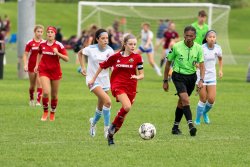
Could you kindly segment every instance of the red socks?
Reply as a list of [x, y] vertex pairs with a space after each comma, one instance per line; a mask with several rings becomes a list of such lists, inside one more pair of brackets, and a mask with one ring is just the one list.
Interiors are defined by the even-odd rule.
[[115, 119], [112, 124], [115, 125], [115, 133], [119, 130], [123, 123], [126, 116], [128, 112], [127, 112], [122, 108], [121, 108], [116, 117], [115, 118]]
[[52, 112], [55, 112], [57, 106], [58, 100], [59, 99], [52, 99], [51, 102], [51, 108]]
[[30, 100], [34, 100], [34, 89], [29, 89]]
[[43, 96], [42, 101], [44, 112], [48, 112], [48, 108], [49, 98], [44, 98]]
[[37, 88], [37, 102], [41, 103], [40, 102], [40, 101], [42, 94], [42, 88]]

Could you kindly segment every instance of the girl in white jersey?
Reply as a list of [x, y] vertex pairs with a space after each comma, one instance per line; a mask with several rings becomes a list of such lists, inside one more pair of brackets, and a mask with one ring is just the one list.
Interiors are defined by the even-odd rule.
[[[200, 125], [200, 118], [203, 114], [204, 122], [207, 124], [211, 123], [210, 122], [208, 115], [208, 113], [212, 107], [215, 101], [216, 91], [216, 66], [215, 68], [216, 63], [216, 59], [218, 58], [219, 70], [219, 78], [223, 78], [222, 65], [222, 51], [221, 47], [217, 44], [216, 43], [216, 32], [213, 30], [211, 30], [207, 32], [202, 46], [204, 54], [205, 74], [204, 82], [202, 88], [198, 90], [200, 99], [199, 100], [197, 107], [196, 119], [195, 121], [196, 125]], [[197, 69], [197, 81], [201, 80], [200, 79], [199, 73]]]
[[[94, 44], [87, 47], [83, 49], [78, 52], [78, 56], [81, 67], [80, 71], [83, 76], [86, 76], [86, 83], [88, 86], [88, 82], [92, 79], [96, 72], [99, 66], [99, 63], [103, 62], [105, 60], [114, 53], [113, 49], [112, 48], [108, 46], [108, 33], [105, 29], [100, 29], [96, 31]], [[96, 125], [102, 114], [103, 112], [104, 118], [104, 136], [107, 137], [109, 125], [110, 123], [110, 116], [111, 100], [108, 94], [110, 87], [110, 86], [109, 72], [108, 69], [104, 70], [103, 70], [97, 78], [94, 84], [90, 87], [89, 86], [90, 91], [94, 93], [97, 97], [98, 98], [96, 110], [94, 116], [95, 117], [90, 118], [90, 134], [93, 138], [94, 137], [96, 133]], [[85, 68], [85, 61], [84, 57], [87, 56], [88, 58], [88, 62], [87, 71]]]
[[153, 39], [153, 34], [151, 30], [150, 29], [150, 24], [148, 23], [144, 23], [142, 24], [141, 37], [141, 44], [136, 52], [136, 53], [140, 54], [145, 53], [147, 54], [148, 60], [150, 64], [154, 69], [156, 72], [158, 76], [162, 76], [161, 70], [160, 69], [157, 65], [154, 60], [154, 54]]

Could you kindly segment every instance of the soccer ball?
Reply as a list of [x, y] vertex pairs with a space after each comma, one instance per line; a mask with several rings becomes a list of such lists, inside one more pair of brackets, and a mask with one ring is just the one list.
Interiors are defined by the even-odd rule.
[[154, 138], [154, 137], [156, 134], [156, 129], [154, 125], [150, 123], [143, 123], [139, 128], [139, 134], [141, 138], [145, 140], [149, 140], [153, 138]]

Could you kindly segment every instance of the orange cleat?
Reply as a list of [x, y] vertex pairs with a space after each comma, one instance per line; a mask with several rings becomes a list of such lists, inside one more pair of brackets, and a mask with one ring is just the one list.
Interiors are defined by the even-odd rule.
[[42, 116], [41, 121], [46, 121], [48, 117], [48, 111], [44, 111], [43, 115]]
[[50, 112], [50, 121], [55, 121], [55, 112]]

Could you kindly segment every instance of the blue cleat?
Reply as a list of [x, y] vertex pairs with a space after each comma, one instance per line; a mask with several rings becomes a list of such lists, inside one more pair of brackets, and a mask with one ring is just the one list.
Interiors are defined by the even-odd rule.
[[207, 113], [203, 113], [204, 122], [207, 124], [211, 123], [210, 122], [209, 118]]
[[80, 73], [81, 73], [81, 69], [82, 70], [80, 65], [77, 69], [77, 72]]

